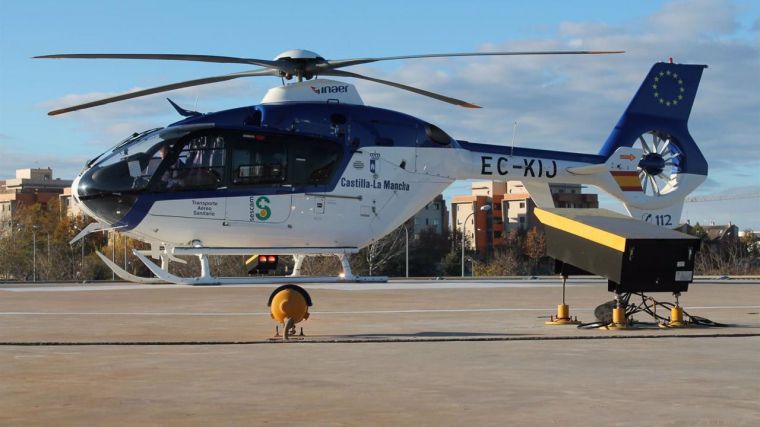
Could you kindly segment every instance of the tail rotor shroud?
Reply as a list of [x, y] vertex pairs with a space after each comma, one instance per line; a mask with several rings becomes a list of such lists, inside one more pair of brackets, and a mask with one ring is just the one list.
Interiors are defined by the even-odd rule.
[[678, 148], [678, 144], [673, 136], [663, 132], [652, 130], [639, 136], [634, 146], [642, 150], [643, 154], [639, 162], [637, 170], [642, 189], [645, 195], [652, 197], [659, 197], [674, 191], [678, 188], [678, 182], [682, 171], [681, 167], [683, 152]]

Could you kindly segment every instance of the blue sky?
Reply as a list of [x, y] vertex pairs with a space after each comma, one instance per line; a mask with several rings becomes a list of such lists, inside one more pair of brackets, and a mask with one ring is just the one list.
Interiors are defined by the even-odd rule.
[[[561, 2], [557, 1], [506, 2], [500, 1], [267, 2], [247, 1], [0, 1], [0, 177], [12, 176], [15, 167], [53, 167], [57, 176], [72, 177], [88, 159], [135, 130], [165, 125], [178, 118], [161, 94], [57, 117], [47, 117], [47, 110], [102, 96], [178, 81], [245, 70], [252, 67], [224, 64], [91, 60], [31, 60], [31, 56], [56, 53], [189, 53], [270, 58], [289, 48], [305, 48], [334, 59], [355, 57], [486, 50], [570, 49], [623, 49], [629, 52], [618, 57], [445, 59], [387, 62], [353, 69], [367, 74], [425, 88], [483, 105], [483, 110], [468, 111], [365, 82], [355, 82], [367, 104], [404, 111], [440, 125], [456, 138], [491, 143], [508, 143], [514, 120], [519, 121], [517, 145], [582, 152], [596, 152], [653, 62], [672, 56], [679, 62], [709, 63], [693, 112], [689, 128], [711, 164], [710, 177], [695, 195], [760, 192], [760, 137], [760, 2], [711, 0], [624, 2], [596, 1]], [[183, 105], [209, 111], [258, 103], [267, 88], [280, 83], [274, 78], [234, 81], [168, 93]], [[731, 222], [760, 230], [760, 198], [686, 205], [684, 219], [703, 222]], [[468, 182], [455, 184], [445, 195], [467, 191]], [[604, 197], [606, 207], [620, 208]]]

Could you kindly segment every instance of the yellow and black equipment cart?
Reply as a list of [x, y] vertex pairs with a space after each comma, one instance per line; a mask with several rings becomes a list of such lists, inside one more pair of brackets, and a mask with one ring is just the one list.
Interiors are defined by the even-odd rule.
[[695, 256], [701, 246], [699, 238], [641, 221], [604, 209], [537, 209], [535, 214], [545, 227], [547, 255], [556, 259], [555, 271], [565, 277], [570, 275], [587, 274], [599, 275], [608, 279], [608, 290], [617, 294], [629, 292], [671, 292], [676, 294], [686, 291], [693, 278]]

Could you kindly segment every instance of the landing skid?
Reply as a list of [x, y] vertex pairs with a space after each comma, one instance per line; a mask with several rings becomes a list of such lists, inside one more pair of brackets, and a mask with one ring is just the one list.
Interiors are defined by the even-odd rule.
[[382, 276], [356, 276], [350, 273], [350, 267], [345, 256], [340, 257], [344, 268], [344, 274], [340, 276], [286, 276], [242, 277], [216, 277], [210, 275], [207, 255], [199, 255], [201, 262], [201, 277], [181, 277], [170, 273], [149, 259], [139, 251], [133, 249], [133, 254], [146, 265], [157, 278], [146, 278], [133, 275], [127, 272], [99, 252], [98, 255], [118, 276], [125, 280], [138, 283], [170, 283], [195, 286], [214, 285], [258, 284], [265, 285], [291, 283], [351, 283], [362, 282], [383, 283], [388, 281], [388, 277]]
[[116, 264], [107, 257], [100, 252], [96, 251], [97, 256], [119, 277], [129, 282], [145, 284], [160, 284], [166, 283], [168, 282], [160, 278], [147, 278], [134, 275], [128, 272]]

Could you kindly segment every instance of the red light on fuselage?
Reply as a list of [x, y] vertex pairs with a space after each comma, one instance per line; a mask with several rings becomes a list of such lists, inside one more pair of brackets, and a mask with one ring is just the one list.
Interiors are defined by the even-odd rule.
[[266, 262], [267, 260], [267, 256], [263, 255], [260, 255], [259, 258], [259, 262]]
[[277, 257], [275, 256], [270, 255], [267, 260], [269, 261], [267, 262], [273, 263], [277, 261]]

